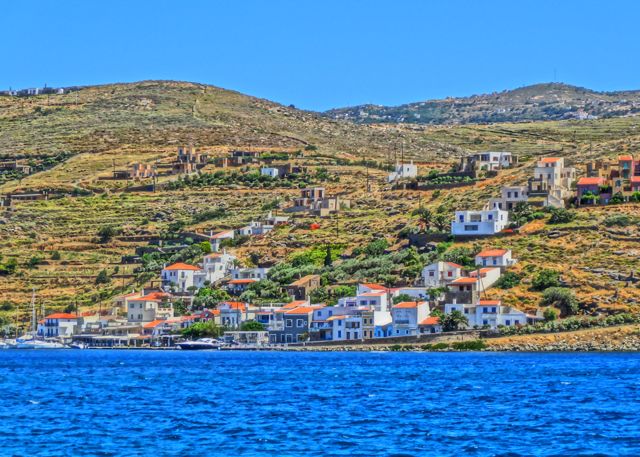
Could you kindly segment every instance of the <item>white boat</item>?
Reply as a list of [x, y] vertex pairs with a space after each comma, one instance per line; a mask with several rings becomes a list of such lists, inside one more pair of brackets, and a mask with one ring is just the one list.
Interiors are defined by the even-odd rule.
[[212, 350], [219, 349], [223, 345], [218, 341], [211, 338], [202, 338], [197, 340], [191, 341], [187, 341], [181, 342], [176, 344], [177, 347], [183, 350]]
[[70, 344], [70, 348], [73, 349], [87, 349], [88, 347], [89, 346], [85, 343], [79, 342], [74, 342]]
[[57, 341], [45, 340], [41, 340], [33, 338], [28, 339], [20, 338], [16, 340], [15, 346], [10, 347], [13, 349], [67, 349], [68, 347], [61, 343]]

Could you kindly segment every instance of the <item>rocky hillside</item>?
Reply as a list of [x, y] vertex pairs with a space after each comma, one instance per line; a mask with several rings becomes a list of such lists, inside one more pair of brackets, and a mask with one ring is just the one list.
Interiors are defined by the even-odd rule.
[[559, 83], [548, 83], [529, 86], [503, 92], [459, 98], [448, 98], [441, 100], [431, 100], [397, 106], [364, 105], [330, 110], [324, 114], [330, 118], [348, 120], [359, 123], [405, 123], [428, 124], [457, 124], [511, 122], [606, 118], [640, 114], [640, 91], [608, 92], [598, 92], [587, 89]]

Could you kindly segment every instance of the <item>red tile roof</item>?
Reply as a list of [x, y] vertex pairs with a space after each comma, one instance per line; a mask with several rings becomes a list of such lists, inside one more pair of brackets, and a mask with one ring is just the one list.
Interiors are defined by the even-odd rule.
[[226, 301], [221, 303], [222, 304], [228, 305], [229, 309], [234, 309], [244, 311], [246, 310], [246, 306], [245, 303], [241, 302]]
[[499, 306], [501, 303], [501, 301], [499, 300], [480, 300], [479, 303], [479, 305], [495, 306]]
[[258, 281], [255, 279], [235, 279], [230, 281], [229, 280], [229, 284], [248, 284], [253, 283]]
[[285, 314], [300, 315], [304, 314], [308, 314], [322, 307], [316, 306], [302, 306], [286, 311]]
[[55, 313], [49, 315], [44, 318], [47, 319], [77, 319], [78, 316], [74, 314], [68, 313]]
[[620, 155], [618, 158], [619, 161], [632, 161], [634, 160], [632, 155]]
[[464, 268], [460, 265], [452, 262], [444, 262], [449, 266], [455, 268]]
[[229, 235], [233, 234], [234, 231], [232, 230], [227, 230], [215, 234], [211, 236], [211, 239], [217, 239], [226, 237]]
[[366, 287], [372, 290], [386, 291], [388, 289], [387, 288], [379, 284], [371, 283], [363, 283], [365, 284], [360, 284], [364, 287]]
[[559, 161], [561, 159], [557, 157], [544, 157], [546, 158], [542, 158], [541, 161], [543, 163], [554, 163]]
[[165, 322], [165, 320], [155, 320], [153, 321], [148, 323], [143, 326], [145, 328], [154, 328], [161, 324]]
[[393, 308], [399, 309], [408, 308], [406, 309], [415, 308], [421, 303], [424, 303], [422, 302], [401, 302], [393, 306]]
[[579, 179], [577, 184], [578, 186], [583, 185], [585, 186], [590, 185], [602, 185], [605, 183], [605, 179], [602, 177], [583, 177]]
[[508, 249], [488, 249], [482, 251], [475, 256], [478, 257], [498, 257], [503, 256], [508, 253]]
[[360, 294], [360, 296], [373, 297], [382, 296], [386, 294], [387, 293], [383, 291], [379, 291], [377, 292], [371, 292]]
[[429, 317], [421, 321], [419, 325], [437, 325], [440, 323], [440, 319], [437, 317]]
[[450, 284], [475, 284], [477, 283], [477, 279], [476, 278], [466, 277], [463, 277], [456, 279]]
[[633, 183], [640, 183], [640, 176], [634, 176], [630, 178], [630, 182]]
[[307, 275], [289, 284], [289, 286], [294, 286], [292, 287], [299, 286], [303, 286], [315, 278], [316, 278], [320, 279], [318, 275]]
[[281, 308], [284, 309], [293, 309], [298, 307], [307, 305], [307, 303], [309, 302], [300, 300], [298, 301], [293, 301], [282, 306]]
[[166, 298], [170, 297], [170, 294], [162, 292], [152, 292], [144, 296], [130, 299], [129, 301], [161, 301]]
[[187, 270], [196, 271], [200, 270], [200, 268], [196, 266], [191, 265], [184, 263], [179, 263], [176, 263], [164, 268], [166, 270], [172, 271], [181, 270]]

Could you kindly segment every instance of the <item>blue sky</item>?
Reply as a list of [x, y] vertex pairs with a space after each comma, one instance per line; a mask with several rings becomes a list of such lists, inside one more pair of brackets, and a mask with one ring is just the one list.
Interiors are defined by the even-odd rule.
[[7, 0], [2, 2], [0, 36], [0, 88], [99, 84], [150, 79], [172, 79], [208, 83], [303, 108], [318, 110], [365, 103], [392, 105], [427, 99], [478, 94], [556, 80], [600, 90], [640, 89], [640, 33], [636, 30], [640, 11], [639, 1], [526, 1], [418, 1], [298, 0], [230, 1], [163, 0], [57, 1]]

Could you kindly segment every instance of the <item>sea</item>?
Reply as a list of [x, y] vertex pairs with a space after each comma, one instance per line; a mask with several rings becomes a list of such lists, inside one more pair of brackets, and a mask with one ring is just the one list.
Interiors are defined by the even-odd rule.
[[0, 456], [436, 456], [640, 456], [640, 353], [559, 353], [299, 352], [104, 350], [0, 350]]

